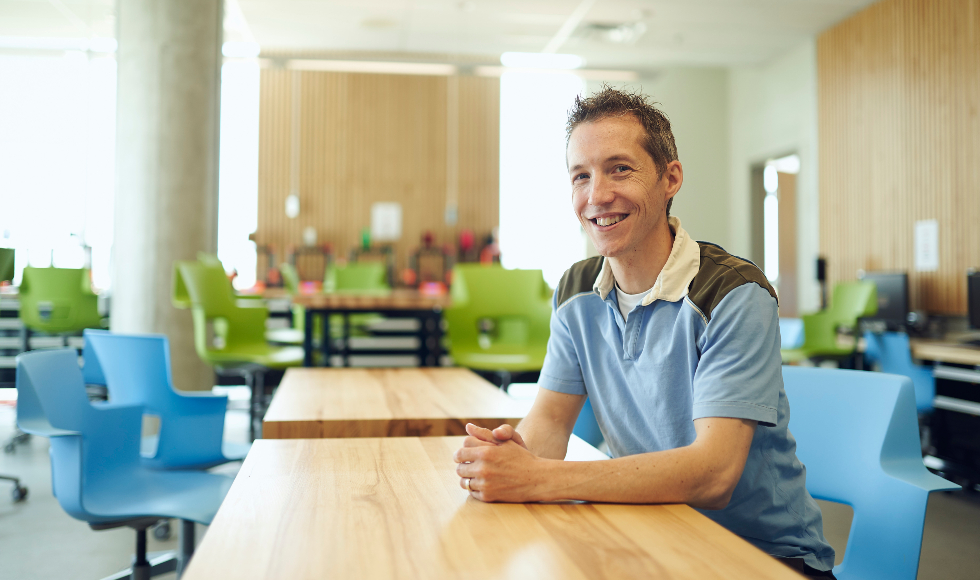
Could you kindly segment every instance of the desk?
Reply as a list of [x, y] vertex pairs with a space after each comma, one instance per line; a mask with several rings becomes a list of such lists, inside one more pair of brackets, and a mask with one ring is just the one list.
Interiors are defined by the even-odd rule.
[[[462, 443], [461, 437], [256, 441], [184, 575], [184, 580], [320, 579], [327, 578], [387, 579], [448, 579], [477, 580], [495, 578], [582, 579], [586, 578], [731, 579], [797, 579], [801, 576], [685, 505], [643, 506], [572, 503], [536, 504], [486, 504], [472, 498], [460, 486], [451, 455]], [[579, 440], [570, 445], [570, 458], [585, 444]]]
[[[438, 366], [441, 353], [441, 311], [451, 303], [447, 295], [427, 295], [409, 288], [377, 293], [345, 292], [309, 294], [300, 294], [293, 296], [293, 303], [305, 308], [304, 357], [304, 366], [313, 366], [313, 345], [314, 317], [320, 317], [322, 321], [321, 348], [325, 366], [330, 366], [331, 344], [329, 318], [330, 314], [343, 314], [344, 326], [342, 346], [339, 354], [344, 357], [344, 366], [348, 366], [350, 351], [349, 340], [350, 336], [349, 317], [350, 313], [374, 313], [393, 318], [416, 318], [419, 322], [419, 348], [413, 352], [419, 356], [421, 366]], [[373, 351], [358, 350], [363, 354], [380, 354]]]
[[925, 459], [926, 465], [943, 472], [949, 476], [963, 478], [968, 486], [980, 482], [980, 426], [980, 348], [969, 346], [956, 342], [916, 339], [909, 342], [913, 358], [934, 362], [933, 373], [936, 380], [936, 395], [933, 402], [935, 410], [929, 418], [929, 454]]
[[316, 369], [294, 368], [287, 371], [266, 413], [263, 425], [263, 437], [271, 439], [464, 435], [467, 422], [493, 429], [504, 423], [515, 425], [525, 416], [529, 405], [511, 398], [487, 381], [467, 369], [455, 368], [408, 369]]

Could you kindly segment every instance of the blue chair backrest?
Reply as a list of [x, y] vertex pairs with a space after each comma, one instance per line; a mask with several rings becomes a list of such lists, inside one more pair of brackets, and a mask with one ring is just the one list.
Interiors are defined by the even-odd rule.
[[89, 338], [94, 333], [106, 333], [109, 331], [93, 329], [85, 329], [83, 332], [84, 336], [83, 357], [83, 362], [82, 371], [85, 385], [98, 385], [105, 386], [107, 383], [102, 369]]
[[591, 403], [591, 399], [587, 398], [573, 429], [573, 434], [582, 439], [594, 447], [598, 447], [602, 443], [604, 439], [600, 429]]
[[72, 349], [25, 352], [17, 357], [16, 382], [18, 392], [17, 425], [26, 432], [51, 438], [52, 481], [54, 493], [65, 511], [74, 517], [88, 521], [98, 520], [86, 511], [83, 500], [85, 486], [98, 486], [106, 482], [126, 482], [139, 467], [139, 452], [142, 409], [106, 404], [95, 407], [88, 401], [76, 351]]
[[933, 411], [933, 401], [935, 397], [935, 379], [930, 368], [915, 364], [912, 359], [908, 335], [900, 332], [889, 332], [879, 333], [865, 332], [864, 337], [866, 346], [864, 355], [866, 360], [874, 364], [878, 364], [881, 372], [905, 376], [911, 379], [915, 393], [916, 407], [919, 413], [925, 413]]
[[[91, 345], [93, 358], [103, 374], [110, 391], [110, 401], [130, 405], [142, 405], [146, 412], [161, 415], [171, 412], [179, 412], [177, 395], [173, 390], [172, 385], [168, 338], [163, 335], [130, 335], [84, 330], [86, 348]], [[90, 363], [86, 357], [86, 366]]]
[[781, 349], [793, 349], [801, 347], [804, 342], [804, 327], [803, 320], [799, 318], [789, 318], [779, 317], [779, 324], [781, 344]]
[[813, 497], [851, 505], [854, 513], [844, 560], [834, 571], [839, 580], [856, 579], [915, 579], [917, 570], [929, 491], [959, 488], [927, 470], [922, 461], [912, 384], [908, 378], [884, 373], [783, 366], [783, 378], [792, 413], [789, 428], [797, 443], [797, 455], [806, 467], [807, 488]]

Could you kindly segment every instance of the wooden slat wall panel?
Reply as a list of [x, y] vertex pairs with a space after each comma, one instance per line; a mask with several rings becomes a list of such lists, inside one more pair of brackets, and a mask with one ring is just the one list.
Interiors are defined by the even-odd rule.
[[[319, 243], [331, 243], [335, 256], [344, 258], [359, 242], [361, 229], [370, 226], [370, 206], [375, 202], [392, 201], [402, 203], [402, 238], [395, 246], [398, 269], [405, 268], [424, 231], [432, 231], [440, 244], [455, 240], [460, 229], [469, 228], [482, 238], [498, 224], [499, 144], [499, 80], [494, 78], [393, 75], [264, 69], [261, 76], [259, 202], [258, 244], [273, 244], [282, 260], [288, 247], [301, 245], [304, 228], [316, 227]], [[300, 215], [292, 220], [283, 211], [290, 186], [291, 115], [296, 89], [300, 94]], [[449, 195], [459, 198], [458, 223], [450, 228], [444, 221]], [[457, 152], [449, 152], [449, 129], [458, 125]], [[458, 184], [452, 193], [447, 186], [447, 176], [457, 176]], [[453, 90], [458, 97], [458, 107], [447, 107]], [[451, 125], [448, 116], [458, 110], [458, 123]], [[457, 171], [450, 171], [447, 162], [459, 163]]]
[[[820, 252], [828, 258], [829, 283], [855, 279], [857, 269], [909, 271], [911, 308], [946, 314], [966, 313], [965, 269], [980, 266], [980, 68], [980, 0], [883, 0], [822, 34], [817, 44], [820, 153]], [[925, 218], [938, 220], [940, 269], [935, 272], [914, 272], [914, 223]]]

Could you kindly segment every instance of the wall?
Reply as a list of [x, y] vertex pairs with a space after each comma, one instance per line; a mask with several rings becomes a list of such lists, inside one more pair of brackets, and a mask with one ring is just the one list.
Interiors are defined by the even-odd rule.
[[818, 195], [816, 53], [815, 42], [808, 39], [781, 57], [760, 65], [731, 68], [729, 77], [730, 159], [731, 200], [727, 203], [731, 243], [725, 248], [733, 253], [755, 260], [761, 260], [763, 256], [754, 256], [752, 248], [753, 231], [762, 229], [762, 223], [753, 223], [750, 198], [752, 166], [794, 152], [801, 157], [801, 167], [797, 182], [797, 282], [799, 311], [804, 312], [817, 310], [820, 306], [819, 287], [815, 279], [815, 261], [819, 251]]
[[[471, 228], [480, 240], [497, 226], [499, 177], [499, 78], [372, 74], [266, 69], [261, 72], [259, 170], [259, 213], [256, 243], [274, 245], [282, 261], [286, 247], [301, 245], [303, 228], [312, 226], [318, 231], [318, 243], [331, 243], [335, 256], [344, 258], [359, 241], [362, 228], [369, 227], [371, 205], [375, 202], [400, 202], [402, 207], [402, 238], [395, 246], [398, 268], [406, 267], [409, 254], [418, 246], [422, 232], [432, 231], [438, 244], [455, 240], [461, 228]], [[298, 106], [300, 214], [292, 219], [285, 215], [285, 199], [290, 194], [293, 106]], [[458, 225], [446, 225], [446, 208], [458, 201]]]
[[[683, 226], [695, 239], [710, 241], [728, 248], [731, 244], [732, 238], [728, 214], [730, 210], [729, 184], [729, 167], [728, 70], [721, 68], [674, 67], [662, 70], [655, 76], [628, 83], [608, 83], [613, 86], [634, 88], [650, 96], [666, 114], [671, 122], [678, 150], [678, 155], [684, 169], [684, 183], [672, 206], [671, 214], [680, 218]], [[587, 91], [593, 92], [601, 87], [601, 83], [588, 83]]]
[[[980, 115], [980, 0], [883, 0], [822, 34], [818, 40], [821, 179], [820, 183], [821, 249], [827, 256], [830, 282], [855, 278], [856, 269], [909, 271], [911, 307], [936, 313], [965, 314], [966, 308], [965, 269], [980, 266]], [[939, 269], [935, 272], [914, 272], [914, 223], [924, 219], [936, 219], [939, 224]]]

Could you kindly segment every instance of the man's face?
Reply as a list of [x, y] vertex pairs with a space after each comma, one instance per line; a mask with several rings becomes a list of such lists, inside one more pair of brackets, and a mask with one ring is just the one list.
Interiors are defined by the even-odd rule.
[[642, 125], [634, 116], [626, 114], [580, 125], [574, 129], [568, 143], [567, 158], [573, 195], [573, 208], [579, 220], [600, 254], [607, 257], [628, 257], [629, 253], [647, 252], [656, 242], [655, 232], [666, 225], [666, 203], [676, 193], [677, 188], [669, 186], [669, 170], [659, 179], [656, 165], [641, 143], [645, 135]]

